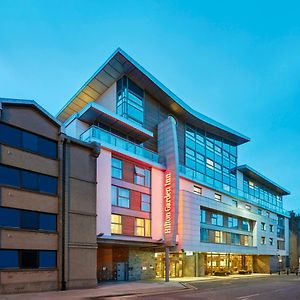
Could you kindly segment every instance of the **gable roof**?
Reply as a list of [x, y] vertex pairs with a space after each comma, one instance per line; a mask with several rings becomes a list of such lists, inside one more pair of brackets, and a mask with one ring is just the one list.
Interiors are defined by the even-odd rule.
[[187, 120], [192, 124], [202, 129], [222, 137], [238, 145], [250, 141], [249, 138], [226, 126], [194, 110], [172, 92], [139, 64], [124, 51], [118, 48], [108, 59], [91, 77], [65, 105], [57, 114], [57, 118], [63, 122], [83, 108], [89, 102], [94, 101], [106, 91], [111, 85], [125, 74], [134, 81], [147, 92], [153, 96], [166, 107], [175, 115]]

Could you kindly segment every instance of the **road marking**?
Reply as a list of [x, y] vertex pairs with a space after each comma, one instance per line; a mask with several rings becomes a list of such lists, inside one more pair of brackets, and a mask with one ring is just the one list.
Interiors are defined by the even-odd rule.
[[236, 299], [242, 300], [246, 300], [252, 297], [258, 296], [261, 294], [256, 293], [258, 294], [253, 294], [245, 296], [243, 296], [235, 298]]

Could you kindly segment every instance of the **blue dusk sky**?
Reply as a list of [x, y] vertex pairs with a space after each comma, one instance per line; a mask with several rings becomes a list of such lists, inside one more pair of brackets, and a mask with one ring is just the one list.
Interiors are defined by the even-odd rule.
[[33, 99], [54, 115], [110, 55], [119, 46], [185, 102], [198, 111], [250, 137], [252, 141], [239, 147], [239, 164], [246, 163], [269, 178], [291, 191], [292, 195], [285, 197], [285, 209], [300, 209], [299, 179], [300, 175], [300, 7], [299, 1], [174, 1], [124, 1], [94, 1], [90, 0], [76, 1], [20, 1], [0, 0], [0, 97]]

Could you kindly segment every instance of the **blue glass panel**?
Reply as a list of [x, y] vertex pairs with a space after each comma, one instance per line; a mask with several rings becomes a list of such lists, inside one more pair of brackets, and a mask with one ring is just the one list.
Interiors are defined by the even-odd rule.
[[19, 228], [20, 226], [20, 211], [16, 209], [0, 207], [0, 226], [5, 227], [12, 227]]
[[21, 211], [21, 228], [26, 229], [38, 230], [39, 228], [39, 214], [38, 212], [26, 211]]
[[39, 137], [38, 142], [38, 152], [42, 155], [51, 158], [56, 159], [57, 157], [57, 143], [53, 141], [49, 140], [45, 138]]
[[57, 178], [45, 175], [41, 175], [40, 173], [39, 178], [39, 191], [55, 195], [57, 194]]
[[36, 152], [38, 151], [38, 136], [35, 135], [30, 133], [24, 132], [22, 132], [22, 147], [29, 151]]
[[16, 250], [6, 250], [0, 249], [0, 269], [15, 269], [19, 267], [18, 256], [18, 251]]
[[56, 220], [56, 215], [52, 214], [40, 213], [39, 224], [39, 229], [43, 230], [52, 231], [56, 231], [56, 227], [57, 223]]
[[22, 181], [22, 185], [21, 183], [22, 188], [23, 188], [36, 191], [38, 190], [38, 174], [28, 171], [22, 171], [21, 173]]
[[20, 187], [20, 171], [17, 169], [7, 167], [3, 165], [0, 165], [0, 184], [13, 186], [16, 187]]
[[20, 130], [5, 124], [1, 123], [0, 124], [0, 143], [1, 143], [17, 147], [21, 147], [21, 132]]
[[39, 268], [56, 268], [56, 251], [40, 251], [39, 254]]

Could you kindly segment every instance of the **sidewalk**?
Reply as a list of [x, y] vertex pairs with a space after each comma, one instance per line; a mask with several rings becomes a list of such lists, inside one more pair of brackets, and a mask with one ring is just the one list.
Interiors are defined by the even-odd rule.
[[156, 279], [147, 281], [125, 282], [107, 282], [99, 284], [98, 288], [74, 290], [62, 291], [58, 291], [22, 294], [0, 295], [0, 300], [40, 300], [38, 299], [47, 300], [71, 300], [75, 299], [96, 300], [101, 297], [109, 297], [125, 295], [150, 294], [155, 294], [179, 291], [190, 288], [187, 282], [198, 281], [220, 281], [234, 278], [259, 277], [266, 277], [271, 276], [266, 274], [252, 274], [250, 275], [243, 275], [217, 276], [193, 277], [175, 278], [171, 278], [169, 282], [164, 282], [164, 279]]

